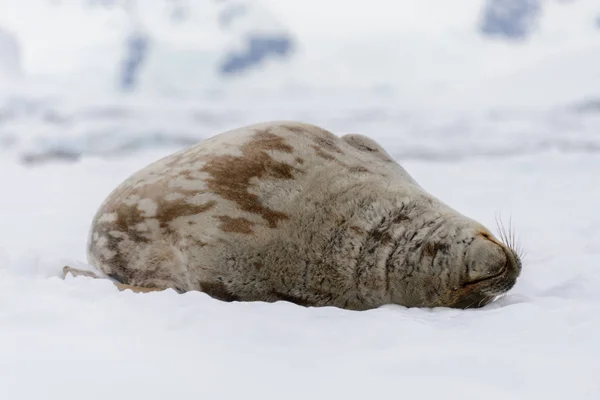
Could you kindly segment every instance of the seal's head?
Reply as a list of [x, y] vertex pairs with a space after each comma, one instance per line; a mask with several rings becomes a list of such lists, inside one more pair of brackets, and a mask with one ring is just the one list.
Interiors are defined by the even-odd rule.
[[420, 307], [448, 307], [465, 309], [483, 307], [508, 291], [514, 286], [522, 268], [521, 257], [512, 240], [507, 240], [506, 235], [501, 231], [502, 240], [498, 240], [485, 227], [474, 221], [460, 216], [452, 218], [443, 218], [435, 223], [429, 222], [430, 227], [409, 238], [407, 246], [399, 246], [411, 249], [408, 254], [396, 253], [392, 255], [392, 262], [397, 265], [413, 265], [406, 270], [396, 269], [396, 282], [401, 282], [398, 293], [402, 304]]
[[[486, 231], [481, 231], [469, 237], [468, 245], [463, 246], [463, 253], [462, 260], [457, 259], [456, 282], [445, 295], [450, 299], [449, 304], [456, 308], [472, 308], [481, 307], [490, 303], [497, 297], [505, 293], [513, 287], [521, 271], [521, 259], [518, 253], [506, 244], [499, 241]], [[462, 246], [456, 246], [458, 250]], [[460, 266], [464, 269], [462, 273]]]

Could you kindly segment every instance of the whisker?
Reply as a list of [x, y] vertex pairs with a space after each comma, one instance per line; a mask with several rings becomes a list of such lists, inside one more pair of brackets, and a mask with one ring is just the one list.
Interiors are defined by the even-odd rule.
[[511, 237], [511, 242], [510, 244], [511, 248], [515, 249], [516, 241], [516, 235], [514, 227], [513, 229], [512, 219], [512, 215], [509, 220], [509, 229]]
[[477, 300], [478, 299], [476, 299], [466, 307], [465, 308], [465, 309], [469, 309], [470, 308], [477, 303], [478, 303], [478, 308], [481, 304], [481, 301], [485, 300], [485, 298], [481, 300], [480, 299], [479, 304]]
[[467, 309], [468, 309], [472, 307], [477, 301], [476, 300], [474, 301], [466, 307], [464, 308]]
[[484, 297], [483, 297], [478, 304], [478, 308], [481, 307], [482, 303], [488, 299]]
[[517, 236], [512, 220], [512, 216], [509, 216], [508, 225], [508, 230], [507, 228], [498, 212], [495, 216], [497, 230], [501, 241], [510, 249], [522, 260], [526, 255], [524, 249]]
[[501, 241], [508, 246], [508, 239], [506, 234], [506, 230], [503, 222], [499, 213], [495, 215], [496, 225]]

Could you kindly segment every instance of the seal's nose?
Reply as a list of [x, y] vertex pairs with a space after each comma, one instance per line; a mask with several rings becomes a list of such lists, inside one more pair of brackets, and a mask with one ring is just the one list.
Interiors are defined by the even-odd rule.
[[509, 260], [506, 253], [501, 245], [491, 240], [483, 235], [477, 237], [467, 250], [466, 259], [469, 284], [498, 276], [505, 272], [508, 267]]

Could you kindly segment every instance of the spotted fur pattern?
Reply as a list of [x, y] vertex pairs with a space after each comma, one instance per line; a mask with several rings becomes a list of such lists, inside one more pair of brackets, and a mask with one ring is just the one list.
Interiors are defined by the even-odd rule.
[[136, 173], [115, 189], [103, 203], [93, 221], [89, 239], [88, 260], [105, 274], [124, 285], [159, 289], [172, 288], [181, 292], [197, 290], [224, 301], [288, 301], [307, 306], [335, 306], [350, 309], [363, 310], [390, 303], [411, 306], [477, 307], [488, 303], [514, 285], [520, 270], [520, 262], [514, 252], [498, 240], [484, 227], [447, 206], [427, 192], [372, 139], [355, 134], [339, 137], [317, 126], [288, 121], [257, 124], [223, 133], [156, 162]]

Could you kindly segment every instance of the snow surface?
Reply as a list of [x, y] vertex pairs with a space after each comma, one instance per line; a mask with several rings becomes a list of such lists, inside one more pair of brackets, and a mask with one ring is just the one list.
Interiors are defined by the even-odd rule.
[[[366, 312], [353, 312], [332, 308], [305, 308], [286, 303], [223, 303], [200, 293], [177, 294], [172, 291], [147, 294], [120, 293], [109, 282], [84, 278], [58, 279], [62, 265], [84, 265], [87, 230], [93, 214], [105, 195], [126, 176], [151, 161], [170, 152], [166, 149], [110, 160], [88, 156], [76, 163], [54, 163], [39, 167], [25, 167], [6, 155], [0, 159], [0, 181], [4, 183], [0, 208], [0, 280], [0, 386], [3, 399], [161, 399], [171, 397], [219, 399], [334, 398], [359, 399], [379, 397], [489, 399], [597, 399], [600, 395], [598, 372], [600, 356], [600, 235], [599, 192], [600, 154], [562, 154], [551, 151], [539, 155], [473, 159], [450, 162], [408, 161], [404, 165], [423, 186], [452, 206], [492, 227], [499, 211], [506, 222], [510, 218], [527, 253], [523, 273], [514, 290], [494, 304], [479, 310], [417, 309], [389, 306]], [[403, 147], [399, 141], [391, 150]]]

